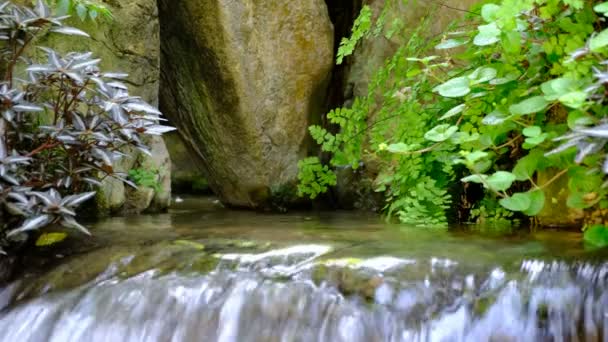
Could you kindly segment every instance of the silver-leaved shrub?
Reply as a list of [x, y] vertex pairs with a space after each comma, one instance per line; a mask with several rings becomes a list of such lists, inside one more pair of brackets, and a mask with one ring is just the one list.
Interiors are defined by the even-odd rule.
[[[3, 254], [17, 241], [23, 241], [29, 233], [50, 225], [58, 225], [88, 234], [88, 230], [76, 221], [76, 209], [94, 196], [103, 178], [113, 177], [133, 186], [127, 179], [127, 175], [116, 172], [113, 164], [124, 155], [125, 148], [130, 147], [149, 154], [150, 152], [143, 139], [144, 135], [160, 135], [174, 128], [158, 124], [163, 120], [158, 110], [138, 97], [130, 95], [124, 81], [126, 74], [102, 72], [98, 66], [100, 62], [91, 52], [61, 54], [49, 48], [36, 46], [39, 38], [48, 34], [78, 35], [86, 39], [87, 33], [63, 24], [67, 16], [54, 16], [44, 1], [39, 0], [34, 9], [9, 2], [0, 3], [0, 247]], [[45, 54], [44, 60], [34, 60], [40, 50]]]

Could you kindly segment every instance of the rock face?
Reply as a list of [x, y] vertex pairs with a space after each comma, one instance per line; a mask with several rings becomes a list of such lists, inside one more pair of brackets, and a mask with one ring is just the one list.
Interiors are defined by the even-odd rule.
[[[158, 104], [160, 50], [158, 12], [156, 0], [132, 0], [128, 1], [108, 1], [106, 4], [114, 16], [114, 20], [108, 21], [99, 18], [95, 24], [88, 20], [84, 22], [76, 18], [71, 18], [68, 24], [79, 28], [90, 34], [91, 38], [64, 36], [52, 36], [46, 44], [61, 52], [74, 51], [91, 51], [102, 60], [101, 66], [102, 70], [124, 72], [129, 74], [130, 93], [142, 97], [154, 106]], [[137, 152], [127, 153], [131, 156], [121, 161], [116, 169], [122, 172], [127, 172], [134, 168], [144, 168], [157, 174], [159, 185], [156, 190], [144, 187], [133, 191], [117, 180], [106, 180], [97, 197], [99, 214], [124, 213], [138, 213], [147, 209], [151, 211], [163, 210], [167, 208], [170, 202], [171, 191], [170, 182], [170, 160], [163, 139], [159, 137], [149, 137], [148, 142], [152, 150], [152, 157]]]
[[203, 175], [205, 171], [201, 169], [200, 164], [192, 161], [196, 157], [184, 143], [181, 138], [178, 132], [171, 132], [163, 136], [167, 146], [171, 160], [171, 184], [173, 192], [197, 194], [209, 194], [210, 190], [207, 181]]
[[324, 112], [326, 90], [333, 62], [333, 29], [324, 0], [279, 1], [275, 0], [251, 0], [235, 1], [213, 0], [159, 0], [161, 27], [162, 70], [160, 99], [161, 109], [179, 129], [183, 139], [197, 157], [196, 163], [202, 166], [211, 187], [225, 204], [242, 207], [261, 207], [266, 205], [274, 192], [284, 192], [286, 187], [295, 185], [298, 160], [305, 156], [309, 145], [307, 128], [312, 115], [318, 116]]

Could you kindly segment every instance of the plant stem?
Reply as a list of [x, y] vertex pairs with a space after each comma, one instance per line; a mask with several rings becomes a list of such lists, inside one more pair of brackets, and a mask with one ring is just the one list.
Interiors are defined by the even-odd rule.
[[6, 144], [6, 121], [2, 118], [0, 118], [0, 159], [3, 159], [7, 156], [4, 154], [8, 154], [8, 150]]
[[27, 157], [31, 157], [45, 150], [53, 148], [58, 146], [61, 144], [58, 142], [52, 143], [49, 141], [46, 142], [27, 154]]
[[550, 180], [538, 187], [539, 190], [543, 190], [544, 189], [556, 181], [562, 176], [568, 172], [570, 170], [566, 169], [563, 169], [565, 170], [562, 170], [553, 177]]
[[505, 143], [498, 146], [492, 148], [492, 149], [497, 150], [511, 145], [517, 140], [523, 136], [524, 135], [520, 134]]

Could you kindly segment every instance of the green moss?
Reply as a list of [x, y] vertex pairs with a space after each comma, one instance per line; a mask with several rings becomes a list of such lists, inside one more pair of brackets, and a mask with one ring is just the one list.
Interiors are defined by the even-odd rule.
[[205, 178], [201, 176], [196, 176], [192, 181], [192, 186], [191, 184], [192, 189], [196, 192], [208, 192], [209, 190], [209, 184], [206, 178]]
[[201, 255], [194, 259], [191, 265], [191, 270], [201, 274], [205, 274], [211, 272], [216, 268], [219, 261], [218, 259], [212, 256], [208, 255]]
[[313, 281], [316, 285], [321, 285], [324, 281], [328, 280], [327, 279], [329, 271], [327, 266], [325, 265], [320, 264], [320, 265], [315, 266], [312, 272], [312, 276], [311, 277]]
[[484, 315], [491, 306], [495, 299], [493, 298], [485, 297], [487, 298], [476, 298], [473, 304], [473, 312], [476, 316], [480, 317]]

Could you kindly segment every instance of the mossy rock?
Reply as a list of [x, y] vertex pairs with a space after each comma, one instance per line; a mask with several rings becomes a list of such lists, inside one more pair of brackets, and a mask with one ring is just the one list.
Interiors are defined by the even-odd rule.
[[196, 156], [186, 145], [180, 136], [178, 132], [172, 132], [164, 136], [171, 161], [171, 185], [173, 190], [178, 193], [208, 194], [211, 192], [209, 184], [199, 163], [196, 163]]
[[161, 109], [180, 130], [181, 137], [195, 158], [189, 161], [203, 169], [211, 189], [226, 204], [237, 207], [256, 208], [267, 207], [272, 199], [273, 190], [297, 181], [297, 162], [307, 155], [309, 145], [308, 126], [312, 116], [319, 117], [325, 112], [326, 90], [333, 63], [333, 29], [325, 2], [321, 0], [297, 1], [257, 1], [187, 0], [181, 1], [159, 0], [159, 10], [161, 23], [162, 67], [160, 94]]
[[311, 277], [315, 284], [319, 285], [323, 283], [327, 283], [336, 287], [339, 291], [345, 295], [358, 295], [368, 300], [373, 300], [376, 289], [383, 283], [383, 279], [379, 274], [346, 266], [334, 266], [326, 265], [321, 263], [314, 266], [311, 272]]

